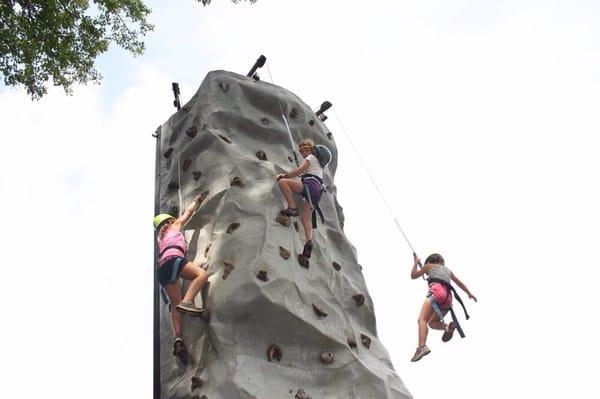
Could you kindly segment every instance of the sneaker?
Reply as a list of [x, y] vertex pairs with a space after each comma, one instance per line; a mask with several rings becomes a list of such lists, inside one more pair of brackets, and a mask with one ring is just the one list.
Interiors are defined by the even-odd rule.
[[455, 326], [454, 322], [450, 322], [446, 328], [446, 329], [443, 335], [442, 336], [442, 340], [443, 342], [447, 342], [452, 339], [453, 334], [456, 327]]
[[299, 212], [297, 208], [288, 208], [286, 209], [281, 211], [281, 213], [282, 215], [290, 217], [291, 216], [298, 216], [299, 214]]
[[191, 316], [200, 316], [204, 313], [205, 309], [196, 307], [193, 303], [189, 302], [182, 302], [176, 306], [176, 309], [180, 312], [184, 314], [187, 314]]
[[414, 355], [411, 360], [411, 362], [415, 362], [419, 360], [423, 357], [431, 352], [429, 348], [425, 345], [422, 346], [417, 348]]
[[302, 256], [303, 256], [308, 259], [310, 258], [312, 252], [313, 246], [312, 240], [308, 240], [310, 241], [307, 241], [303, 249]]

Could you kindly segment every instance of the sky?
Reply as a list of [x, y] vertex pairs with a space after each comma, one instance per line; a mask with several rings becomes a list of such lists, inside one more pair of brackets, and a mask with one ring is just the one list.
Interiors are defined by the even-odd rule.
[[[379, 338], [388, 351], [397, 373], [415, 398], [458, 397], [463, 399], [520, 397], [597, 398], [595, 360], [600, 354], [594, 285], [600, 263], [593, 255], [599, 242], [600, 198], [598, 147], [600, 92], [600, 2], [575, 0], [521, 1], [462, 0], [430, 1], [373, 0], [369, 1], [259, 0], [255, 5], [218, 0], [206, 8], [191, 0], [174, 2], [149, 1], [156, 30], [146, 37], [146, 54], [135, 58], [115, 46], [97, 60], [103, 83], [76, 87], [72, 97], [53, 86], [42, 100], [33, 103], [22, 89], [0, 86], [1, 153], [0, 160], [0, 194], [4, 225], [0, 237], [3, 252], [2, 327], [3, 397], [33, 397], [54, 393], [66, 397], [150, 397], [152, 393], [152, 276], [154, 187], [154, 141], [152, 133], [173, 114], [171, 82], [180, 82], [182, 102], [189, 100], [208, 71], [220, 69], [246, 74], [260, 54], [266, 55], [274, 83], [287, 88], [316, 109], [326, 99], [334, 104], [327, 122], [340, 152], [335, 183], [346, 217], [345, 232], [355, 247], [375, 309]], [[442, 344], [438, 332], [429, 333], [430, 355], [416, 363], [409, 362], [417, 343], [417, 318], [426, 290], [422, 280], [411, 280], [412, 252], [394, 221], [400, 224], [415, 251], [423, 258], [433, 252], [442, 252], [448, 265], [479, 299], [467, 303], [471, 319], [462, 323], [468, 337]], [[271, 80], [263, 67], [261, 79]]]

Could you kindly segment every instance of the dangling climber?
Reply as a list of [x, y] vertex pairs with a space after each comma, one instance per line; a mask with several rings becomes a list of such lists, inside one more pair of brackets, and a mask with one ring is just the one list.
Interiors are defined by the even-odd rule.
[[[311, 255], [313, 246], [312, 239], [312, 227], [316, 225], [316, 217], [313, 212], [318, 211], [322, 217], [319, 206], [318, 206], [323, 189], [322, 185], [323, 181], [323, 167], [321, 163], [314, 154], [315, 150], [315, 144], [311, 139], [306, 139], [299, 142], [299, 151], [304, 159], [298, 167], [290, 172], [277, 175], [279, 186], [287, 203], [288, 207], [280, 213], [285, 216], [298, 216], [299, 212], [295, 204], [293, 193], [301, 194], [304, 199], [301, 218], [305, 233], [306, 241], [303, 250], [302, 256], [308, 259]], [[311, 226], [311, 212], [313, 215], [313, 222]], [[294, 178], [301, 175], [301, 179]]]
[[[453, 297], [452, 293], [463, 307], [467, 319], [469, 318], [461, 299], [451, 285], [452, 281], [464, 291], [469, 297], [477, 303], [477, 299], [452, 271], [445, 266], [445, 262], [442, 256], [434, 253], [427, 257], [425, 261], [425, 265], [419, 269], [420, 261], [418, 257], [414, 253], [414, 263], [411, 272], [411, 278], [416, 279], [426, 274], [429, 288], [426, 298], [422, 306], [418, 321], [418, 346], [411, 361], [415, 362], [431, 352], [426, 343], [428, 332], [428, 326], [434, 329], [443, 330], [442, 341], [447, 342], [452, 338], [455, 328], [463, 338], [464, 335], [452, 308]], [[447, 324], [444, 323], [444, 318], [448, 311], [451, 312], [453, 321]]]
[[[192, 316], [200, 316], [204, 313], [204, 309], [196, 307], [194, 300], [203, 285], [207, 282], [208, 274], [196, 263], [186, 259], [187, 243], [182, 232], [183, 227], [190, 219], [201, 202], [199, 195], [184, 211], [180, 217], [176, 218], [169, 214], [160, 214], [155, 217], [153, 223], [156, 231], [159, 250], [158, 271], [158, 279], [161, 285], [166, 291], [171, 304], [176, 308], [177, 312], [170, 306], [170, 312], [175, 334], [173, 354], [179, 358], [185, 363], [187, 359], [187, 352], [182, 337], [182, 313]], [[191, 281], [185, 294], [182, 299], [179, 277]]]

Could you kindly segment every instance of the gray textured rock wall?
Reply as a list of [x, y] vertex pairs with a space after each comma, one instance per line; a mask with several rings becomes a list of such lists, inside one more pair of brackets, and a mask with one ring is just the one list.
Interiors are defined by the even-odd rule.
[[[162, 398], [251, 398], [411, 398], [409, 393], [394, 370], [385, 349], [377, 338], [373, 305], [356, 258], [356, 251], [343, 233], [343, 212], [337, 201], [333, 180], [336, 168], [337, 150], [331, 134], [302, 100], [285, 89], [229, 72], [215, 71], [208, 74], [195, 96], [160, 128], [161, 159], [160, 166], [160, 211], [178, 212], [180, 192], [185, 207], [196, 194], [207, 195], [184, 233], [190, 244], [188, 258], [202, 264], [210, 273], [209, 283], [195, 301], [211, 310], [208, 320], [184, 316], [183, 335], [192, 358], [186, 367], [171, 354], [173, 337], [167, 305], [161, 303], [160, 316]], [[303, 247], [304, 235], [299, 219], [277, 220], [284, 201], [274, 177], [294, 167], [289, 137], [282, 119], [278, 97], [289, 121], [295, 144], [302, 138], [309, 138], [332, 149], [335, 158], [323, 177], [328, 190], [320, 203], [327, 220], [314, 233], [315, 246], [308, 268], [301, 267], [297, 258]], [[192, 379], [200, 386], [192, 388]]]

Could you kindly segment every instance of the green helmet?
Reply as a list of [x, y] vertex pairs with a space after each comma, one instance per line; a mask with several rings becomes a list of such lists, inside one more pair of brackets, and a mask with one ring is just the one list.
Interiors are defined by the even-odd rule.
[[156, 231], [165, 221], [166, 221], [170, 219], [174, 219], [174, 217], [172, 215], [164, 213], [165, 214], [160, 214], [154, 217], [153, 224]]

